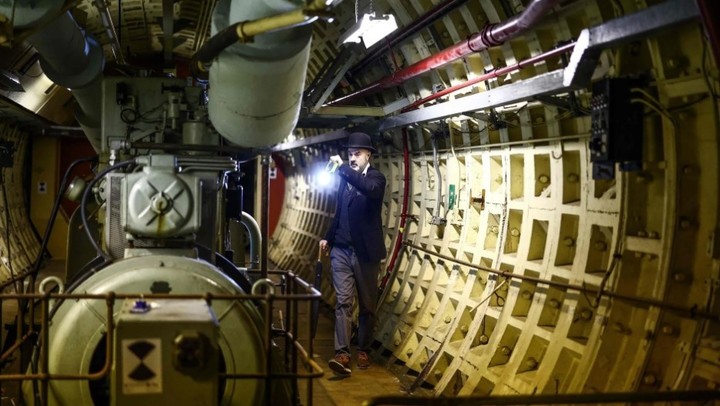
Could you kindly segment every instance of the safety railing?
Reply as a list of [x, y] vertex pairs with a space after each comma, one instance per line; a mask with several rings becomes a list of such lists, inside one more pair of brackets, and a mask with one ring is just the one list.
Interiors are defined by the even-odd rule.
[[[214, 301], [252, 301], [263, 315], [263, 347], [267, 362], [262, 373], [218, 373], [218, 379], [253, 379], [264, 380], [265, 386], [264, 404], [273, 404], [272, 384], [274, 380], [291, 380], [291, 398], [295, 404], [301, 401], [298, 381], [306, 381], [303, 405], [312, 405], [313, 393], [313, 380], [324, 376], [324, 371], [312, 358], [314, 348], [310, 322], [304, 324], [302, 335], [299, 320], [299, 311], [304, 305], [307, 316], [312, 314], [313, 302], [322, 298], [320, 292], [291, 271], [268, 271], [268, 279], [260, 279], [254, 284], [251, 294], [167, 294], [121, 293], [109, 292], [101, 294], [79, 293], [0, 293], [0, 315], [4, 311], [13, 312], [7, 307], [10, 301], [17, 303], [17, 322], [14, 342], [0, 344], [0, 348], [8, 347], [0, 356], [0, 392], [3, 404], [18, 404], [14, 399], [20, 400], [22, 381], [39, 381], [39, 401], [35, 400], [33, 404], [47, 405], [48, 401], [48, 383], [54, 380], [88, 380], [108, 379], [113, 364], [114, 344], [112, 339], [107, 338], [104, 365], [98, 372], [78, 373], [50, 373], [48, 369], [50, 356], [48, 352], [50, 336], [49, 327], [53, 312], [64, 300], [100, 300], [105, 302], [106, 312], [105, 329], [109, 338], [113, 337], [115, 326], [115, 306], [121, 301], [128, 299], [159, 300], [205, 300], [209, 305]], [[274, 344], [280, 338], [284, 339], [284, 368], [279, 371], [271, 364], [271, 354]], [[39, 351], [39, 362], [32, 368], [25, 366], [30, 365], [27, 352], [22, 349], [27, 348], [37, 339]], [[13, 358], [21, 360], [12, 373], [8, 373], [8, 366]], [[18, 382], [14, 387], [1, 386], [4, 382]], [[307, 349], [300, 343], [301, 338], [306, 342]], [[247, 271], [252, 276], [257, 271]], [[280, 316], [273, 316], [275, 309]], [[22, 320], [38, 321], [26, 323]]]

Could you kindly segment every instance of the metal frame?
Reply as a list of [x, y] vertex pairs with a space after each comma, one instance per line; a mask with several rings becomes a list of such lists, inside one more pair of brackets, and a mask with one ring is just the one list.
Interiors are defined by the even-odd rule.
[[[270, 356], [264, 373], [253, 373], [219, 374], [224, 379], [265, 379], [267, 401], [271, 395], [270, 388], [273, 379], [307, 379], [306, 404], [312, 405], [313, 387], [313, 379], [324, 377], [324, 371], [312, 358], [314, 347], [309, 322], [306, 328], [308, 341], [307, 350], [299, 342], [300, 330], [298, 320], [299, 309], [303, 302], [307, 313], [310, 314], [312, 301], [321, 300], [320, 292], [291, 271], [267, 271], [268, 274], [281, 280], [279, 294], [272, 291], [262, 294], [119, 294], [108, 292], [103, 294], [65, 293], [0, 294], [0, 313], [5, 300], [10, 300], [29, 303], [29, 311], [26, 316], [31, 320], [35, 320], [37, 303], [40, 307], [40, 331], [34, 331], [33, 325], [4, 354], [0, 355], [0, 360], [5, 360], [12, 356], [33, 336], [38, 336], [41, 343], [39, 369], [37, 373], [31, 374], [22, 373], [8, 374], [0, 373], [0, 383], [7, 381], [18, 381], [18, 395], [22, 395], [20, 388], [22, 381], [40, 381], [42, 405], [48, 405], [48, 383], [52, 380], [86, 380], [101, 379], [108, 376], [113, 362], [113, 340], [108, 339], [105, 363], [102, 370], [91, 374], [48, 373], [48, 365], [49, 355], [45, 343], [49, 342], [50, 300], [104, 300], [107, 308], [106, 325], [108, 337], [112, 336], [115, 326], [113, 310], [116, 301], [128, 299], [165, 299], [178, 300], [201, 299], [211, 302], [219, 300], [256, 301], [264, 311], [263, 338], [265, 353], [270, 354], [273, 344], [273, 337], [280, 336], [285, 338], [285, 367], [288, 372], [272, 372], [270, 366]], [[273, 306], [277, 302], [284, 303], [287, 317], [279, 326], [273, 324], [272, 316]], [[299, 395], [296, 391], [296, 385], [292, 385], [293, 399], [299, 400]], [[261, 275], [258, 271], [248, 271], [249, 274]], [[302, 362], [302, 372], [298, 361]]]

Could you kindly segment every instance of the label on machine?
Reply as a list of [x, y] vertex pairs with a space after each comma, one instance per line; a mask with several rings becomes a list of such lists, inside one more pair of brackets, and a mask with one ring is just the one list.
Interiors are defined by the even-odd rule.
[[122, 339], [122, 388], [123, 394], [135, 394], [162, 393], [162, 354], [161, 339], [157, 338], [150, 338], [146, 339]]

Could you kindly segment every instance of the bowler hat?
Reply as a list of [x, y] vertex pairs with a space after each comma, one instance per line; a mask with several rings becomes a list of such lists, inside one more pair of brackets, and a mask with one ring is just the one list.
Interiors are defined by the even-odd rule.
[[360, 132], [356, 132], [349, 135], [347, 141], [347, 148], [361, 148], [369, 150], [374, 153], [378, 151], [373, 147], [370, 136], [368, 134]]

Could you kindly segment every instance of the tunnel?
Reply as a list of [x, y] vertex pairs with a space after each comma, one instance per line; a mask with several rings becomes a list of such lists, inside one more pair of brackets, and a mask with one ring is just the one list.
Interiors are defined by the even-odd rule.
[[[0, 3], [0, 330], [0, 404], [314, 404], [318, 405], [666, 403], [713, 405], [720, 399], [720, 111], [718, 5], [710, 0], [180, 0], [52, 1]], [[345, 177], [332, 160], [349, 161], [349, 134], [368, 134], [374, 150], [369, 165], [386, 179], [379, 210], [385, 256], [379, 263], [375, 323], [369, 348], [370, 369], [353, 367], [350, 376], [337, 376], [328, 364], [335, 353], [336, 270], [318, 245], [337, 220]], [[127, 373], [129, 352], [138, 341], [164, 350], [162, 359], [145, 354], [150, 376], [136, 379]], [[351, 42], [363, 23], [390, 22], [398, 26], [386, 34], [376, 25]], [[366, 218], [348, 218], [351, 233]]]

